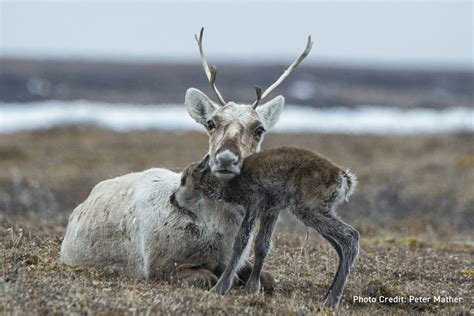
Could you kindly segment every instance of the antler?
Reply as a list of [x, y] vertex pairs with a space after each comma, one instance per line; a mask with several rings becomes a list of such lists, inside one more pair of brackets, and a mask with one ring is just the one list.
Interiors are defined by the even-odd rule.
[[259, 105], [260, 101], [270, 94], [273, 90], [279, 86], [293, 71], [306, 57], [308, 55], [312, 48], [313, 43], [310, 36], [308, 36], [308, 40], [305, 49], [301, 55], [288, 67], [278, 79], [278, 80], [269, 87], [262, 93], [261, 88], [255, 86], [257, 96], [256, 100], [253, 104], [254, 109]]
[[202, 63], [204, 69], [209, 82], [212, 89], [215, 93], [217, 97], [222, 105], [226, 105], [227, 103], [224, 99], [221, 94], [218, 90], [215, 84], [216, 77], [217, 73], [216, 67], [214, 66], [209, 67], [205, 56], [202, 44], [203, 33], [204, 31], [204, 27], [202, 27], [200, 31], [200, 33], [199, 38], [195, 33], [195, 38], [198, 44]]

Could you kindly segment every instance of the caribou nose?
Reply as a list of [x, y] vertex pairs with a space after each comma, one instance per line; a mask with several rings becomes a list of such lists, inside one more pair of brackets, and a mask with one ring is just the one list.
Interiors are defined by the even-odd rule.
[[239, 163], [239, 157], [229, 150], [226, 150], [222, 152], [217, 154], [216, 157], [216, 161], [223, 167], [227, 166], [236, 165]]

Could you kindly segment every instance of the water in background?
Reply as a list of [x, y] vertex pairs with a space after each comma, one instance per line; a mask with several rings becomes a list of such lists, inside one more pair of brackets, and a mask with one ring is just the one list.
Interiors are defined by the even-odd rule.
[[[200, 125], [193, 121], [182, 104], [174, 104], [155, 106], [139, 106], [128, 104], [117, 104], [83, 101], [45, 101], [22, 104], [12, 103], [0, 103], [0, 133], [11, 133], [22, 130], [33, 130], [68, 125], [93, 125], [118, 131], [126, 131], [152, 129], [175, 131], [204, 131]], [[431, 133], [461, 131], [474, 132], [474, 108], [422, 109], [405, 109], [373, 106], [363, 106], [352, 108], [336, 108], [324, 109], [303, 107], [294, 105], [286, 105], [278, 123], [272, 132], [290, 133], [313, 132], [323, 133], [392, 134]]]

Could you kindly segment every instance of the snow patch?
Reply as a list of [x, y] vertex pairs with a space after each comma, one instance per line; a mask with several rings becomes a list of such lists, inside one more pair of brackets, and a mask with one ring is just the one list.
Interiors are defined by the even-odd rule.
[[[117, 104], [83, 101], [45, 101], [28, 103], [0, 103], [0, 133], [11, 133], [22, 130], [28, 130], [41, 129], [65, 125], [93, 125], [118, 131], [142, 130], [151, 129], [175, 131], [204, 131], [203, 127], [196, 123], [188, 114], [184, 105], [176, 104], [149, 106], [126, 104]], [[345, 108], [341, 107], [320, 109], [291, 105], [287, 105], [283, 111], [280, 120], [272, 131], [283, 133], [299, 133], [303, 132], [361, 134], [367, 133], [374, 134], [391, 134], [434, 133], [458, 131], [474, 132], [474, 108], [450, 108], [441, 110], [431, 109], [404, 109], [375, 106], [362, 106], [354, 108]]]

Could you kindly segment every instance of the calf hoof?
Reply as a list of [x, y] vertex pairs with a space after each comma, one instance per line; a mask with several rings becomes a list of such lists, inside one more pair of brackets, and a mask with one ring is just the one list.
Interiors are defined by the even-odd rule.
[[261, 287], [260, 281], [252, 278], [250, 278], [247, 283], [245, 287], [246, 293], [248, 294], [252, 294], [257, 293], [260, 291]]
[[213, 287], [217, 283], [218, 279], [216, 275], [209, 270], [201, 269], [184, 269], [179, 271], [177, 275], [178, 284], [185, 286], [205, 289], [209, 289]]
[[273, 277], [270, 273], [266, 272], [262, 272], [260, 276], [260, 281], [262, 289], [263, 287], [263, 292], [266, 294], [273, 294], [276, 286], [275, 281]]
[[217, 283], [211, 290], [213, 292], [215, 292], [221, 295], [223, 295], [226, 293], [227, 293], [231, 286], [231, 282], [224, 281], [220, 279]]
[[340, 300], [339, 298], [329, 295], [325, 300], [324, 302], [324, 306], [331, 308], [337, 308]]

